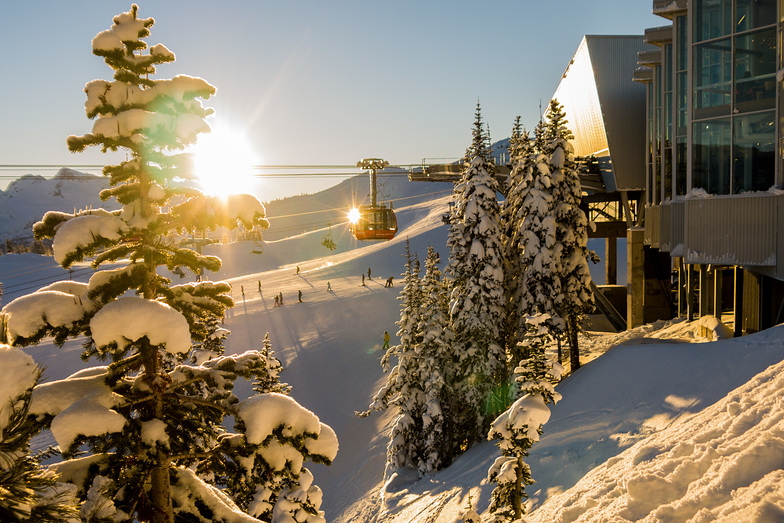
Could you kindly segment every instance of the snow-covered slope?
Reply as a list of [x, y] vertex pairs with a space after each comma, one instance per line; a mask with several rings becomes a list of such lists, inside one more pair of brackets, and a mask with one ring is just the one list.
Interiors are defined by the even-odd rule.
[[46, 211], [53, 210], [71, 212], [75, 209], [98, 208], [116, 209], [118, 206], [115, 201], [103, 202], [98, 198], [98, 193], [109, 185], [105, 178], [83, 173], [62, 167], [52, 179], [36, 175], [26, 175], [10, 183], [5, 191], [0, 191], [0, 241], [11, 240], [28, 241], [33, 238], [32, 225], [41, 218]]
[[[752, 381], [755, 375], [784, 359], [784, 326], [739, 339], [708, 343], [672, 343], [677, 339], [697, 340], [684, 322], [647, 325], [621, 335], [597, 335], [583, 344], [586, 360], [600, 355], [558, 386], [564, 399], [554, 407], [543, 436], [528, 458], [536, 484], [527, 488], [536, 509], [530, 517], [536, 521], [569, 521], [582, 513], [585, 520], [632, 520], [655, 512], [674, 521], [694, 507], [699, 522], [730, 515], [741, 509], [763, 521], [780, 521], [782, 467], [784, 463], [781, 368]], [[440, 220], [449, 198], [435, 195], [396, 205], [401, 230], [392, 242], [358, 244], [349, 235], [345, 222], [332, 224], [337, 250], [328, 252], [320, 243], [324, 230], [306, 232], [283, 239], [266, 241], [263, 254], [253, 254], [250, 241], [209, 247], [209, 252], [223, 257], [223, 268], [213, 279], [228, 279], [238, 304], [227, 318], [229, 353], [259, 347], [266, 331], [285, 367], [282, 379], [293, 385], [292, 396], [336, 430], [341, 448], [332, 466], [314, 468], [315, 481], [323, 490], [328, 521], [452, 522], [470, 498], [480, 512], [487, 510], [491, 488], [485, 481], [487, 470], [499, 452], [491, 442], [476, 445], [445, 471], [422, 479], [402, 478], [380, 499], [389, 415], [358, 419], [353, 411], [364, 410], [383, 377], [379, 363], [383, 331], [395, 334], [399, 307], [397, 299], [405, 239], [421, 257], [432, 243], [446, 260], [446, 228]], [[0, 256], [0, 277], [6, 293], [2, 302], [69, 275], [48, 258], [26, 254]], [[37, 362], [45, 364], [48, 379], [60, 378], [96, 362], [81, 362], [79, 341], [71, 341], [60, 350], [47, 343], [27, 350]], [[635, 485], [656, 494], [656, 504], [643, 502]], [[78, 265], [71, 276], [84, 281], [91, 271]], [[284, 295], [284, 307], [273, 308], [273, 294]], [[373, 276], [363, 288], [360, 275], [370, 268]], [[382, 286], [388, 276], [396, 277], [392, 290]]]
[[[689, 521], [695, 522], [784, 521], [784, 362], [779, 362], [754, 377], [714, 404], [675, 423], [664, 423], [660, 429], [617, 456], [593, 469], [568, 491], [550, 498], [528, 518], [528, 522], [584, 521]], [[670, 397], [670, 403], [691, 403], [697, 398], [685, 397]], [[781, 328], [777, 328], [776, 337], [774, 344], [780, 346]], [[756, 337], [760, 344], [765, 334]]]

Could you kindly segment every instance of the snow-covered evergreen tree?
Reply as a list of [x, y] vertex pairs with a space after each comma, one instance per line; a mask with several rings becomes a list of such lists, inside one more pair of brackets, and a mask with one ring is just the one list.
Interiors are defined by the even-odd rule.
[[[550, 331], [557, 337], [564, 331], [563, 322], [557, 315], [562, 298], [560, 271], [561, 245], [557, 242], [555, 213], [556, 203], [553, 193], [555, 189], [546, 155], [536, 150], [536, 144], [525, 139], [516, 127], [513, 131], [513, 137], [518, 136], [512, 143], [512, 167], [508, 191], [503, 210], [505, 260], [507, 264], [506, 288], [508, 299], [508, 342], [510, 363], [513, 368], [527, 355], [521, 351], [520, 343], [527, 333], [526, 317], [533, 314], [548, 313]], [[537, 125], [537, 140], [543, 143], [544, 127]]]
[[593, 296], [590, 284], [591, 280], [588, 264], [589, 259], [598, 261], [595, 254], [587, 248], [588, 230], [588, 220], [580, 205], [582, 197], [582, 192], [572, 146], [569, 140], [573, 139], [573, 135], [567, 127], [567, 122], [563, 107], [557, 100], [552, 100], [548, 109], [545, 137], [548, 154], [547, 164], [550, 168], [554, 186], [553, 196], [555, 201], [556, 239], [561, 248], [560, 255], [560, 272], [562, 298], [559, 304], [559, 313], [565, 322], [566, 337], [569, 345], [571, 372], [580, 367], [579, 357], [578, 334], [582, 329], [583, 319], [592, 306]]
[[454, 189], [452, 209], [448, 218], [450, 227], [447, 242], [450, 251], [449, 262], [445, 272], [450, 289], [450, 317], [455, 337], [454, 353], [456, 358], [455, 387], [457, 401], [463, 402], [457, 410], [460, 416], [456, 423], [457, 433], [462, 439], [458, 444], [460, 452], [470, 444], [483, 438], [490, 420], [506, 406], [506, 362], [503, 337], [504, 305], [500, 209], [497, 197], [498, 184], [493, 175], [495, 168], [490, 156], [487, 136], [483, 128], [480, 108], [477, 104], [472, 143], [466, 153], [467, 160], [460, 180]]
[[[49, 426], [65, 460], [51, 467], [60, 481], [73, 484], [84, 520], [202, 521], [207, 522], [257, 521], [241, 511], [224, 492], [234, 493], [251, 514], [273, 520], [324, 521], [319, 508], [321, 495], [302, 463], [306, 459], [329, 464], [338, 450], [334, 432], [290, 397], [275, 393], [258, 394], [242, 401], [231, 391], [236, 378], [258, 379], [267, 373], [267, 358], [259, 351], [222, 356], [222, 344], [210, 345], [217, 321], [233, 303], [228, 283], [205, 281], [175, 285], [157, 271], [162, 268], [184, 267], [196, 275], [219, 269], [221, 260], [176, 245], [172, 233], [189, 233], [217, 227], [267, 227], [264, 206], [252, 195], [235, 195], [219, 200], [171, 183], [185, 175], [181, 150], [209, 128], [204, 119], [211, 111], [200, 103], [216, 90], [204, 80], [183, 75], [167, 80], [152, 80], [157, 65], [174, 61], [174, 54], [161, 44], [148, 48], [144, 41], [154, 20], [139, 18], [136, 4], [128, 12], [115, 16], [113, 25], [92, 39], [93, 51], [114, 70], [114, 81], [95, 80], [86, 84], [86, 116], [95, 120], [91, 133], [67, 138], [70, 151], [79, 152], [90, 146], [127, 151], [127, 161], [104, 169], [111, 186], [100, 197], [117, 199], [123, 208], [115, 212], [99, 209], [70, 213], [50, 212], [33, 228], [37, 238], [53, 238], [54, 259], [66, 269], [89, 256], [96, 271], [87, 283], [61, 281], [10, 302], [2, 310], [2, 341], [21, 347], [51, 336], [58, 345], [70, 337], [85, 336], [83, 357], [112, 361], [108, 364], [86, 369], [64, 379], [35, 386], [29, 413]], [[271, 469], [286, 474], [290, 492], [282, 492], [272, 509], [268, 491], [257, 491], [245, 498], [232, 486]], [[234, 433], [221, 425], [226, 415], [234, 418]], [[118, 268], [99, 270], [107, 263], [116, 263]], [[191, 352], [196, 342], [199, 354]]]
[[41, 372], [30, 356], [17, 349], [0, 343], [0, 366], [5, 374], [0, 384], [0, 522], [60, 522], [77, 515], [76, 507], [67, 490], [56, 483], [54, 477], [42, 468], [38, 459], [30, 455], [30, 440], [43, 427], [28, 416], [33, 387], [40, 380]]
[[528, 332], [523, 344], [527, 345], [527, 352], [530, 356], [527, 360], [523, 360], [515, 371], [522, 395], [512, 406], [494, 421], [487, 438], [497, 440], [502, 453], [494, 462], [488, 472], [488, 480], [497, 484], [491, 495], [490, 511], [497, 522], [519, 520], [525, 512], [523, 502], [526, 497], [525, 486], [534, 483], [529, 466], [523, 461], [529, 450], [542, 434], [542, 426], [549, 419], [550, 411], [546, 404], [558, 402], [560, 394], [555, 391], [554, 384], [560, 379], [563, 369], [559, 364], [548, 359], [544, 349], [552, 340], [548, 315], [538, 314], [527, 318]]
[[421, 284], [423, 297], [419, 329], [421, 340], [419, 368], [420, 379], [423, 384], [425, 407], [423, 414], [423, 452], [419, 467], [421, 473], [437, 471], [451, 463], [453, 456], [453, 428], [450, 424], [456, 413], [452, 412], [453, 376], [451, 370], [453, 335], [448, 319], [448, 302], [441, 272], [438, 266], [439, 258], [434, 248], [429, 245], [425, 266], [425, 274]]
[[[390, 440], [387, 451], [387, 476], [394, 474], [397, 469], [404, 468], [419, 470], [423, 457], [423, 444], [426, 436], [423, 431], [423, 416], [426, 402], [420, 370], [420, 354], [422, 337], [419, 330], [423, 301], [418, 258], [411, 254], [409, 241], [406, 239], [405, 258], [405, 269], [403, 275], [403, 287], [398, 298], [401, 302], [400, 309], [400, 319], [396, 322], [399, 328], [397, 335], [400, 340], [400, 344], [389, 347], [382, 358], [382, 367], [387, 376], [386, 384], [375, 394], [369, 411], [360, 415], [368, 415], [370, 411], [394, 408], [397, 414], [392, 428]], [[392, 360], [398, 363], [391, 368]]]
[[257, 376], [253, 383], [253, 390], [259, 393], [276, 392], [276, 393], [289, 394], [291, 390], [291, 386], [280, 381], [280, 374], [283, 370], [281, 362], [275, 357], [274, 352], [271, 347], [271, 342], [268, 331], [264, 338], [261, 353], [265, 362], [265, 372]]

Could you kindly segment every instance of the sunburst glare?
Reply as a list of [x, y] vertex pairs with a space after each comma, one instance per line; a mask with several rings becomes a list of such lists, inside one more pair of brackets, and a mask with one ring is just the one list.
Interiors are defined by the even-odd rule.
[[192, 151], [194, 170], [198, 182], [203, 191], [210, 195], [219, 196], [242, 193], [250, 193], [253, 180], [253, 168], [260, 162], [257, 157], [244, 134], [225, 127], [213, 126], [212, 132], [200, 135]]

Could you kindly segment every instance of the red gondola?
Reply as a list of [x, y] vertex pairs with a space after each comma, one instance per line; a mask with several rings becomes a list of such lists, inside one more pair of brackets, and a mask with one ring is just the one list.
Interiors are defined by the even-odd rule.
[[393, 209], [382, 204], [375, 206], [360, 206], [358, 210], [359, 217], [356, 222], [352, 222], [351, 229], [356, 239], [361, 241], [370, 240], [391, 240], [395, 235], [398, 229], [396, 217]]
[[379, 204], [376, 197], [376, 172], [388, 166], [389, 162], [375, 158], [364, 159], [357, 163], [358, 167], [370, 170], [370, 205], [362, 205], [357, 209], [352, 209], [349, 214], [352, 232], [355, 238], [360, 241], [375, 240], [391, 240], [396, 234], [398, 229], [396, 217], [391, 205]]

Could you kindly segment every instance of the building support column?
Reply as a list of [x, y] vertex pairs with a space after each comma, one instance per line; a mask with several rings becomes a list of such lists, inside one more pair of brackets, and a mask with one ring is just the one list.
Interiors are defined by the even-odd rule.
[[699, 264], [699, 289], [698, 304], [699, 302], [698, 312], [700, 317], [710, 314], [709, 306], [710, 302], [709, 290], [711, 286], [710, 281], [710, 275], [707, 266], [703, 264]]
[[734, 290], [733, 294], [734, 308], [733, 314], [734, 318], [734, 336], [739, 337], [743, 335], [743, 282], [744, 276], [742, 267], [734, 266]]
[[723, 269], [717, 269], [719, 268], [713, 270], [713, 312], [714, 316], [721, 320], [722, 312], [722, 303], [723, 281]]
[[627, 230], [627, 328], [630, 329], [643, 324], [645, 283], [644, 260], [644, 229], [635, 227]]
[[693, 321], [697, 312], [696, 307], [695, 289], [696, 287], [697, 272], [693, 264], [687, 264], [686, 267], [687, 276], [686, 301], [686, 315], [687, 321]]
[[688, 292], [687, 294], [688, 284], [686, 266], [682, 257], [677, 259], [678, 280], [677, 311], [678, 318], [686, 314], [688, 309], [687, 304]]
[[617, 285], [617, 238], [605, 238], [605, 285]]

